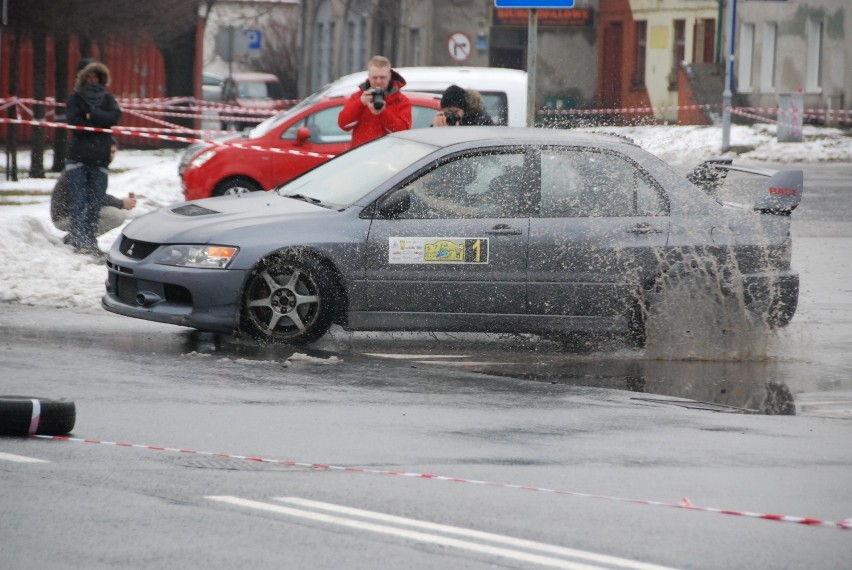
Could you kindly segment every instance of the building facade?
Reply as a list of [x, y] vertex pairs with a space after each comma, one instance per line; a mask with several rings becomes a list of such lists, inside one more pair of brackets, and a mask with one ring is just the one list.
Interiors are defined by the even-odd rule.
[[805, 108], [831, 109], [849, 109], [852, 104], [852, 3], [846, 0], [739, 0], [737, 18], [735, 87], [740, 100], [756, 107], [775, 107], [780, 93], [802, 93]]
[[674, 120], [678, 114], [680, 68], [683, 63], [713, 63], [717, 58], [717, 39], [719, 35], [719, 3], [715, 0], [603, 0], [598, 30], [601, 52], [597, 82], [598, 106], [605, 109], [654, 107], [656, 119]]
[[[654, 108], [650, 120], [718, 121], [724, 84], [725, 58], [729, 33], [725, 28], [732, 0], [576, 0], [573, 10], [537, 10], [538, 24], [535, 97], [538, 108], [614, 110], [628, 108]], [[304, 97], [340, 76], [365, 69], [366, 61], [376, 53], [389, 57], [395, 66], [484, 66], [527, 69], [529, 11], [514, 9], [496, 9], [494, 0], [304, 0], [300, 3], [297, 57], [298, 97]], [[736, 0], [734, 105], [774, 107], [782, 93], [803, 93], [806, 108], [848, 109], [852, 92], [852, 21], [849, 0]], [[713, 107], [687, 118], [684, 107]], [[258, 0], [230, 0], [235, 4], [265, 4]]]
[[[202, 2], [199, 7], [199, 17], [203, 24], [200, 28], [202, 61], [201, 66], [204, 71], [226, 76], [232, 72], [261, 71], [275, 74], [282, 81], [287, 97], [296, 97], [299, 60], [300, 0], [218, 0], [211, 4]], [[249, 48], [245, 54], [237, 55], [228, 60], [223, 49], [220, 34], [226, 33], [228, 27], [232, 27], [237, 34], [243, 34]]]
[[[494, 0], [305, 0], [302, 5], [302, 46], [299, 85], [300, 96], [305, 96], [339, 76], [365, 69], [366, 60], [379, 53], [389, 58], [395, 66], [484, 66], [526, 69], [527, 58], [528, 10], [497, 10]], [[598, 54], [595, 24], [599, 0], [576, 0], [573, 10], [538, 10], [536, 97], [539, 106], [587, 107], [595, 103]]]

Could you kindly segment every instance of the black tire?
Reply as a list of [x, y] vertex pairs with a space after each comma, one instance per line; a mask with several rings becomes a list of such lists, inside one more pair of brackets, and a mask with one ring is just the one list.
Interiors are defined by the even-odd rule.
[[252, 192], [260, 191], [263, 189], [255, 182], [249, 178], [239, 177], [225, 180], [219, 183], [214, 189], [211, 195], [215, 197], [229, 195]]
[[[33, 435], [64, 435], [69, 433], [73, 430], [76, 419], [76, 411], [74, 402], [65, 400], [56, 400], [26, 396], [0, 396], [0, 435], [28, 436]], [[32, 413], [37, 405], [37, 417]]]
[[227, 122], [221, 122], [221, 130], [226, 131], [234, 131], [241, 132], [250, 127], [256, 126], [256, 123], [248, 123], [229, 121]]
[[243, 294], [242, 309], [243, 329], [255, 339], [275, 343], [302, 344], [313, 342], [326, 333], [334, 320], [339, 290], [331, 270], [317, 259], [305, 254], [289, 254], [275, 254], [260, 262], [249, 278]]

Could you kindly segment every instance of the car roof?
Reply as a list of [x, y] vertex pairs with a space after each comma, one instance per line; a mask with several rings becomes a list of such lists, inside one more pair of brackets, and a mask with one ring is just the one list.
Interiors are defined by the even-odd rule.
[[426, 143], [439, 147], [444, 147], [462, 143], [497, 141], [502, 143], [533, 144], [612, 144], [636, 146], [633, 142], [624, 137], [605, 133], [594, 133], [561, 129], [535, 128], [496, 126], [467, 126], [462, 128], [431, 128], [415, 129], [393, 133], [388, 136]]
[[[391, 68], [404, 78], [409, 85], [403, 90], [408, 93], [408, 89], [416, 83], [418, 89], [429, 89], [442, 91], [449, 85], [455, 83], [464, 86], [470, 84], [473, 77], [480, 89], [484, 83], [493, 83], [490, 87], [509, 81], [519, 81], [526, 85], [527, 73], [521, 70], [500, 68], [472, 67], [454, 67], [426, 66], [424, 67], [409, 67]], [[323, 95], [332, 96], [352, 93], [353, 89], [365, 81], [367, 77], [367, 71], [361, 71], [343, 76], [323, 87], [320, 91]]]
[[278, 82], [279, 80], [277, 76], [271, 73], [255, 72], [237, 72], [230, 75], [236, 81], [245, 81], [268, 82]]
[[[440, 101], [441, 95], [440, 93], [413, 91], [405, 91], [405, 95], [413, 102], [422, 102], [425, 100], [431, 100]], [[352, 92], [347, 92], [345, 93], [334, 93], [336, 94], [323, 93], [315, 98], [315, 102], [323, 102], [336, 99], [347, 98], [351, 96]]]

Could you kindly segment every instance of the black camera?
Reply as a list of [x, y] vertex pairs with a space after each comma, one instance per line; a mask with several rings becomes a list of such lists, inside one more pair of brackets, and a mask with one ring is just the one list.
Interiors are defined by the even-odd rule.
[[373, 97], [373, 105], [374, 109], [378, 111], [383, 109], [385, 102], [385, 93], [383, 88], [378, 87], [371, 90]]
[[454, 126], [460, 124], [460, 119], [455, 112], [448, 110], [443, 111], [448, 127], [449, 126]]

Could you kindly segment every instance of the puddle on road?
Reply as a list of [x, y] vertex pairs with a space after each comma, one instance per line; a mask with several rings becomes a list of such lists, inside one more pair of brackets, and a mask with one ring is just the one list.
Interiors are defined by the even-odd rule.
[[647, 351], [629, 348], [624, 340], [616, 338], [601, 340], [583, 353], [566, 352], [560, 344], [540, 339], [534, 335], [513, 335], [398, 333], [347, 333], [337, 328], [328, 337], [309, 347], [265, 346], [234, 343], [232, 337], [207, 333], [190, 333], [184, 336], [181, 348], [183, 354], [216, 356], [238, 362], [242, 359], [276, 360], [282, 362], [302, 353], [311, 359], [336, 359], [341, 365], [366, 358], [397, 363], [407, 361], [417, 365], [433, 367], [437, 373], [447, 368], [530, 381], [624, 390], [651, 396], [660, 396], [705, 403], [705, 409], [728, 412], [791, 415], [796, 414], [796, 404], [790, 389], [779, 379], [778, 363], [774, 359], [748, 360], [673, 360], [648, 357]]

